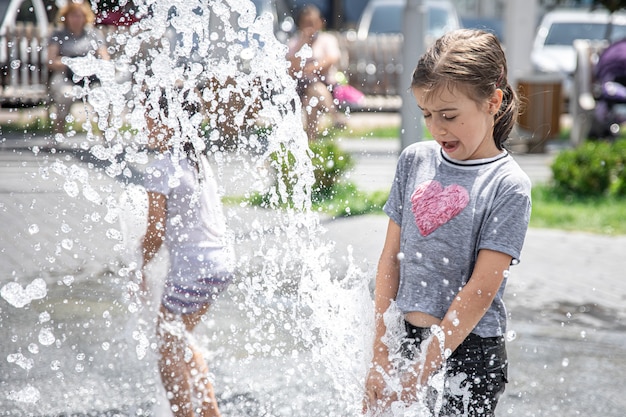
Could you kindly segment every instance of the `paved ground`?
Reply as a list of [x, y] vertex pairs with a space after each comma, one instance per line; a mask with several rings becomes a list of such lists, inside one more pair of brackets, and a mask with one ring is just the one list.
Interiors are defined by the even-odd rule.
[[[0, 409], [6, 409], [20, 398], [28, 400], [28, 391], [15, 392], [17, 383], [38, 376], [39, 370], [70, 363], [78, 373], [91, 360], [104, 360], [103, 373], [118, 360], [106, 344], [115, 339], [112, 335], [91, 332], [90, 325], [116, 316], [120, 307], [103, 307], [102, 290], [106, 280], [120, 279], [118, 265], [130, 256], [117, 246], [116, 233], [121, 233], [118, 221], [113, 215], [117, 196], [122, 192], [121, 184], [104, 173], [104, 165], [83, 149], [81, 138], [74, 138], [63, 145], [66, 151], [33, 153], [32, 145], [44, 145], [44, 138], [5, 137], [0, 145], [0, 214], [4, 225], [0, 240], [0, 287], [15, 280], [24, 285], [23, 292], [5, 290], [0, 301], [0, 326], [11, 341], [0, 346], [0, 358], [9, 358], [0, 367]], [[546, 230], [530, 229], [522, 257], [522, 263], [513, 269], [508, 290], [508, 303], [511, 316], [509, 349], [511, 362], [510, 384], [499, 411], [499, 416], [589, 416], [622, 417], [626, 402], [619, 383], [626, 371], [626, 286], [624, 282], [626, 236], [612, 237]], [[321, 237], [335, 242], [334, 261], [338, 268], [346, 267], [350, 247], [354, 265], [372, 277], [381, 247], [387, 220], [381, 214], [333, 220], [322, 218], [322, 225], [328, 231]], [[361, 188], [369, 190], [387, 189], [392, 177], [398, 145], [397, 140], [369, 140], [342, 140], [341, 144], [355, 155], [358, 164], [350, 176]], [[263, 224], [282, 221], [271, 214], [230, 206], [234, 229], [242, 230], [241, 253], [253, 253], [259, 242], [254, 237], [254, 224], [264, 215]], [[549, 163], [553, 154], [520, 154], [514, 156], [535, 182], [549, 180]], [[89, 349], [57, 358], [51, 346], [80, 346], [86, 338], [95, 340], [100, 353], [91, 355]], [[34, 283], [37, 277], [47, 282], [48, 297], [60, 300], [49, 318], [45, 302], [35, 303], [42, 291]], [[224, 164], [222, 179], [235, 178], [245, 183], [241, 170], [251, 168], [234, 160]], [[67, 372], [64, 378], [49, 381], [50, 390], [71, 386], [72, 376]], [[77, 329], [63, 333], [63, 340], [49, 336], [58, 333], [59, 322]], [[101, 382], [95, 374], [85, 380], [85, 391]], [[123, 386], [109, 386], [112, 396], [125, 397]], [[14, 307], [25, 294], [34, 302], [24, 308]], [[154, 378], [147, 369], [139, 369], [137, 377]], [[75, 285], [87, 276], [90, 286]], [[72, 409], [73, 400], [65, 398], [68, 409]], [[45, 399], [45, 389], [39, 393]]]

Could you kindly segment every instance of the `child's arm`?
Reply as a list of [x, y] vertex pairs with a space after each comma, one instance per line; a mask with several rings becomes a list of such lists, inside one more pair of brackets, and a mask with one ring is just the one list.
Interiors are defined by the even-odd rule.
[[48, 59], [48, 69], [52, 71], [61, 71], [65, 69], [66, 65], [61, 62], [60, 49], [58, 43], [50, 42], [47, 49]]
[[[440, 324], [445, 338], [444, 348], [453, 352], [471, 332], [491, 305], [503, 281], [505, 273], [509, 268], [512, 258], [511, 256], [497, 251], [483, 249], [479, 252], [475, 268], [468, 282], [457, 295]], [[434, 343], [429, 344], [423, 371], [419, 382], [424, 385], [427, 381], [428, 377], [440, 367], [444, 360], [441, 354], [441, 350], [438, 341], [434, 339]]]
[[392, 301], [396, 298], [399, 285], [399, 262], [398, 257], [400, 249], [400, 226], [393, 221], [389, 220], [385, 243], [380, 257], [376, 276], [375, 295], [375, 336], [373, 346], [373, 354], [372, 365], [366, 381], [366, 395], [364, 408], [375, 407], [378, 400], [386, 401], [383, 397], [384, 382], [375, 368], [379, 366], [388, 372], [390, 364], [388, 348], [382, 340], [386, 330], [383, 318], [383, 314], [387, 311]]
[[[143, 258], [142, 271], [146, 266], [154, 257], [161, 247], [164, 241], [165, 227], [165, 221], [167, 212], [166, 203], [166, 196], [160, 193], [154, 192], [147, 192], [148, 198], [148, 202], [147, 229], [142, 241], [142, 256]], [[143, 275], [142, 289], [146, 290], [145, 272]]]

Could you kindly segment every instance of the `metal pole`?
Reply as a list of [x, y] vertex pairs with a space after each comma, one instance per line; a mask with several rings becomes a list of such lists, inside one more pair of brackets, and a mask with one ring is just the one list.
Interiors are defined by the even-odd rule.
[[420, 56], [425, 52], [425, 29], [427, 26], [427, 14], [423, 0], [407, 0], [405, 8], [403, 23], [403, 29], [404, 43], [402, 49], [403, 69], [400, 81], [400, 93], [402, 96], [401, 119], [401, 150], [405, 148], [412, 143], [422, 140], [422, 116], [417, 106], [410, 90], [411, 78]]
[[331, 4], [332, 24], [332, 28], [335, 30], [341, 30], [342, 27], [345, 20], [344, 12], [343, 7], [343, 0], [331, 0]]

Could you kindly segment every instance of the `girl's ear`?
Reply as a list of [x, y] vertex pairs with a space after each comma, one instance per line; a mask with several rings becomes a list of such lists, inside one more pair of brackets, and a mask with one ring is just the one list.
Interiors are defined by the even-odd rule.
[[501, 106], [503, 99], [503, 95], [504, 95], [503, 91], [499, 88], [497, 88], [494, 92], [494, 94], [489, 98], [488, 103], [488, 109], [491, 114], [497, 114]]

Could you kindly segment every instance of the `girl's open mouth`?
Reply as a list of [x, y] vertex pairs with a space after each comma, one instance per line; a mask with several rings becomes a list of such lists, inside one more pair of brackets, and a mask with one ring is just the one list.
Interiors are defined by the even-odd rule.
[[452, 142], [444, 141], [446, 142], [442, 142], [441, 145], [444, 149], [446, 151], [450, 152], [455, 150], [456, 149], [457, 149], [459, 142], [457, 141], [450, 141]]

